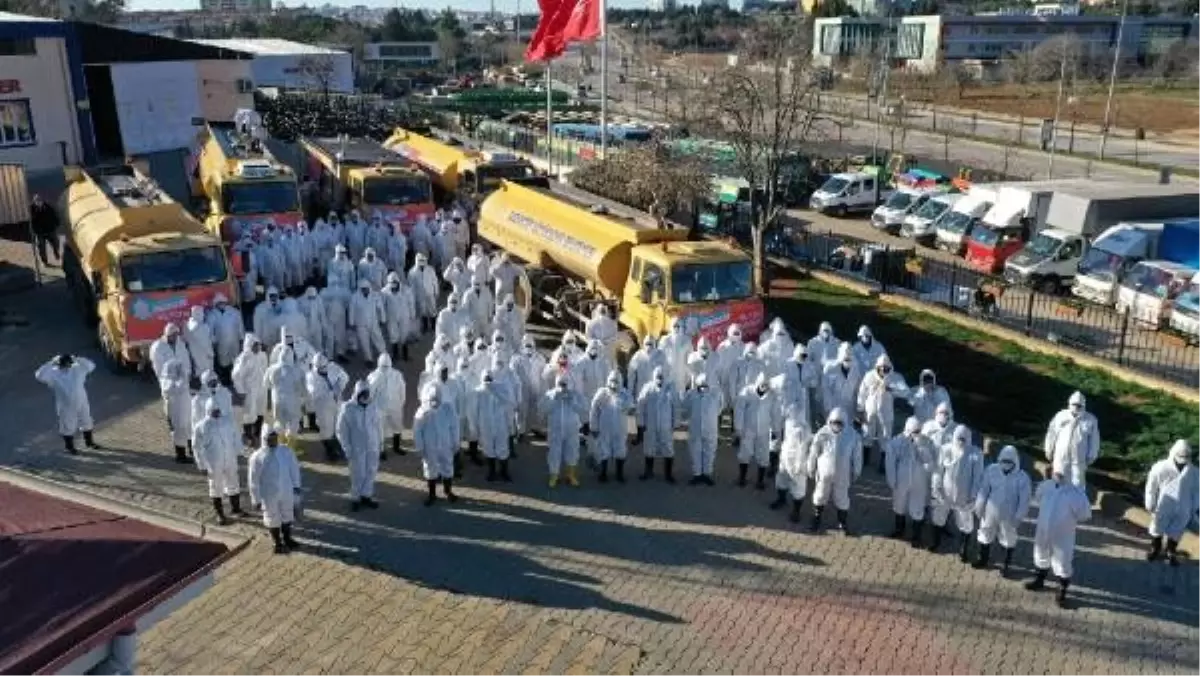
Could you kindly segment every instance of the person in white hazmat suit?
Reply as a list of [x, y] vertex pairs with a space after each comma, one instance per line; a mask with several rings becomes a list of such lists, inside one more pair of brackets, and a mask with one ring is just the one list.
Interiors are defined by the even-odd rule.
[[604, 388], [597, 391], [590, 403], [588, 423], [593, 440], [594, 457], [599, 466], [598, 479], [602, 484], [608, 482], [608, 469], [610, 459], [615, 465], [615, 480], [621, 483], [625, 482], [624, 470], [627, 456], [628, 415], [633, 409], [636, 403], [622, 385], [622, 377], [618, 371], [612, 370], [607, 377]]
[[495, 311], [495, 306], [491, 291], [485, 284], [478, 279], [474, 279], [469, 290], [460, 299], [462, 310], [468, 317], [477, 336], [489, 336], [492, 331], [490, 323]]
[[247, 516], [241, 507], [238, 471], [238, 459], [242, 445], [234, 426], [224, 419], [224, 413], [216, 400], [209, 400], [205, 416], [191, 429], [190, 438], [197, 467], [206, 477], [209, 497], [219, 524], [227, 526], [230, 522], [223, 509], [223, 499], [228, 498], [232, 515]]
[[586, 405], [578, 393], [569, 386], [566, 374], [559, 374], [555, 379], [553, 388], [541, 396], [539, 403], [539, 415], [546, 420], [547, 430], [547, 459], [549, 474], [548, 484], [552, 489], [557, 485], [561, 471], [569, 485], [578, 487], [577, 466], [579, 455], [579, 435], [587, 415]]
[[455, 381], [458, 390], [456, 398], [458, 418], [461, 431], [459, 439], [467, 442], [466, 456], [475, 466], [481, 466], [485, 463], [480, 453], [477, 420], [470, 414], [475, 408], [476, 388], [483, 374], [474, 370], [471, 358], [465, 357], [459, 357], [455, 364], [455, 369], [451, 379]]
[[206, 320], [204, 306], [193, 306], [183, 332], [184, 341], [192, 360], [190, 374], [197, 377], [202, 373], [212, 369], [214, 365], [214, 341], [212, 327]]
[[472, 244], [471, 253], [466, 262], [466, 267], [471, 276], [473, 282], [477, 281], [486, 286], [490, 286], [490, 261], [483, 248], [482, 244]]
[[279, 247], [283, 262], [282, 288], [286, 289], [290, 293], [302, 285], [305, 279], [305, 262], [303, 256], [303, 249], [301, 241], [288, 229], [284, 229], [279, 236]]
[[820, 323], [817, 335], [809, 340], [807, 345], [810, 358], [819, 369], [823, 370], [826, 364], [838, 361], [838, 349], [841, 343], [834, 333], [831, 323], [826, 321]]
[[470, 342], [468, 346], [474, 341], [474, 326], [470, 316], [462, 306], [460, 298], [450, 294], [446, 301], [446, 306], [438, 312], [435, 323], [435, 336], [447, 336], [453, 339], [463, 339], [464, 329], [469, 330]]
[[164, 407], [164, 413], [174, 449], [176, 463], [184, 464], [192, 461], [188, 454], [188, 447], [190, 442], [193, 422], [191, 413], [190, 388], [183, 363], [175, 359], [170, 359], [163, 365], [163, 372], [159, 379], [159, 385]]
[[[402, 372], [394, 367], [391, 357], [384, 352], [377, 358], [377, 367], [366, 377], [371, 393], [371, 400], [378, 410], [381, 438], [384, 443], [390, 441], [392, 452], [399, 456], [407, 455], [401, 445], [401, 437], [404, 427], [404, 415], [407, 393], [407, 385]], [[385, 447], [379, 454], [382, 461], [387, 459], [387, 451]]]
[[324, 328], [324, 339], [322, 352], [334, 359], [345, 360], [350, 346], [350, 342], [348, 330], [348, 318], [350, 294], [348, 290], [338, 287], [327, 287], [320, 292], [320, 296], [325, 312], [327, 322]]
[[297, 363], [295, 351], [284, 350], [281, 354], [278, 362], [268, 367], [264, 376], [264, 386], [268, 391], [270, 399], [270, 406], [274, 424], [273, 428], [282, 436], [285, 444], [291, 446], [291, 441], [299, 432], [302, 426], [305, 373], [303, 367]]
[[732, 396], [727, 400], [732, 404], [733, 398], [740, 389], [734, 389], [728, 381], [734, 364], [743, 354], [744, 346], [742, 330], [739, 324], [735, 323], [726, 328], [726, 337], [717, 345], [715, 357], [720, 378], [720, 385], [724, 393], [729, 397], [732, 389]]
[[1031, 497], [1032, 485], [1027, 473], [1020, 468], [1019, 454], [1014, 446], [1005, 446], [1000, 451], [997, 462], [987, 467], [975, 504], [974, 511], [979, 520], [979, 526], [977, 530], [978, 556], [972, 566], [977, 569], [988, 568], [992, 542], [998, 538], [1004, 553], [1001, 575], [1007, 577], [1013, 553], [1018, 541], [1018, 528], [1027, 513]]
[[807, 491], [808, 474], [807, 458], [813, 436], [807, 412], [797, 401], [785, 402], [782, 408], [783, 426], [783, 436], [780, 453], [780, 461], [775, 477], [776, 498], [768, 507], [774, 511], [786, 506], [789, 495], [793, 501], [789, 520], [794, 523], [799, 523], [801, 510]]
[[439, 284], [436, 273], [432, 267], [428, 264], [426, 255], [418, 254], [415, 258], [414, 266], [408, 271], [408, 283], [413, 293], [417, 315], [421, 322], [421, 332], [428, 332], [434, 328], [434, 319], [439, 311], [438, 304]]
[[[279, 334], [280, 342], [285, 334], [302, 339], [307, 340], [308, 332], [307, 320], [300, 311], [300, 307], [295, 298], [285, 298], [282, 303], [282, 313], [281, 330]], [[277, 348], [280, 343], [276, 342], [273, 348]]]
[[720, 388], [723, 379], [718, 361], [709, 344], [707, 338], [702, 336], [697, 342], [696, 349], [687, 357], [687, 362], [690, 378], [693, 382], [701, 374], [705, 375], [710, 386], [722, 396], [722, 407], [733, 406], [734, 401], [724, 399], [723, 392]]
[[287, 280], [286, 261], [284, 253], [273, 230], [268, 229], [262, 236], [260, 244], [255, 251], [255, 259], [258, 271], [264, 286], [280, 289], [287, 289]]
[[444, 406], [441, 401], [441, 390], [435, 386], [428, 386], [421, 392], [421, 404], [415, 415], [413, 428], [414, 448], [421, 455], [424, 478], [427, 482], [428, 494], [424, 504], [431, 507], [436, 500], [436, 488], [440, 480], [446, 498], [451, 502], [458, 500], [453, 491], [454, 469], [454, 458], [460, 445], [460, 426], [457, 418], [459, 414], [453, 406]]
[[357, 275], [360, 283], [365, 280], [370, 284], [370, 288], [374, 291], [378, 291], [382, 288], [387, 272], [386, 264], [378, 257], [374, 248], [367, 248], [357, 266]]
[[909, 389], [902, 376], [894, 370], [890, 358], [885, 354], [878, 357], [871, 371], [865, 374], [859, 386], [856, 403], [862, 425], [862, 433], [865, 447], [875, 450], [880, 473], [884, 472], [887, 445], [894, 431], [895, 400], [896, 396], [907, 397]]
[[934, 537], [928, 551], [937, 551], [946, 530], [949, 515], [953, 513], [956, 525], [962, 539], [959, 552], [960, 560], [965, 563], [969, 561], [969, 545], [975, 524], [974, 504], [983, 481], [984, 463], [981, 450], [972, 444], [970, 428], [961, 424], [955, 428], [951, 443], [940, 448], [938, 462], [935, 466], [931, 483], [931, 519]]
[[765, 374], [759, 374], [754, 383], [742, 389], [734, 403], [734, 430], [736, 435], [734, 445], [737, 450], [737, 458], [739, 465], [738, 487], [746, 486], [749, 464], [753, 461], [757, 466], [756, 490], [765, 490], [767, 473], [771, 465], [770, 453], [778, 426], [775, 419], [781, 409], [777, 408], [776, 396]]
[[1068, 481], [1081, 488], [1086, 488], [1086, 470], [1099, 456], [1101, 443], [1098, 422], [1095, 416], [1086, 410], [1086, 400], [1083, 394], [1077, 391], [1069, 397], [1068, 408], [1057, 413], [1049, 424], [1044, 444], [1047, 459], [1051, 461], [1053, 471], [1061, 472]]
[[728, 388], [723, 393], [724, 401], [734, 402], [743, 388], [754, 383], [760, 374], [765, 373], [758, 355], [757, 343], [749, 342], [743, 346], [743, 350], [739, 359], [735, 360], [728, 373], [725, 384]]
[[267, 289], [265, 301], [255, 307], [252, 319], [253, 334], [262, 338], [265, 348], [273, 348], [280, 335], [280, 331], [284, 325], [283, 300], [277, 287], [272, 286]]
[[722, 407], [722, 396], [717, 388], [709, 384], [707, 374], [701, 373], [693, 382], [686, 385], [681, 402], [681, 410], [688, 424], [688, 444], [693, 476], [687, 484], [694, 486], [700, 485], [715, 486], [713, 477], [719, 433], [719, 418]]
[[95, 369], [94, 363], [89, 359], [61, 353], [40, 367], [35, 373], [35, 379], [48, 387], [53, 393], [59, 433], [63, 437], [65, 451], [73, 455], [78, 453], [74, 440], [75, 434], [82, 433], [86, 448], [100, 449], [93, 436], [93, 422], [90, 411], [90, 404], [86, 388], [86, 380]]
[[776, 318], [771, 322], [766, 333], [768, 337], [759, 343], [759, 356], [769, 377], [774, 377], [781, 373], [786, 362], [791, 356], [794, 350], [794, 345], [785, 325], [780, 318]]
[[315, 351], [322, 351], [326, 343], [326, 332], [330, 330], [327, 325], [328, 319], [326, 312], [326, 306], [315, 287], [310, 286], [306, 288], [304, 297], [297, 301], [300, 308], [301, 315], [304, 317], [307, 328], [306, 341]]
[[243, 302], [248, 304], [254, 302], [258, 297], [257, 287], [261, 279], [257, 254], [257, 246], [252, 237], [247, 233], [239, 237], [232, 247], [231, 255], [242, 258], [243, 264], [243, 276], [238, 286]]
[[434, 245], [432, 248], [432, 258], [435, 266], [441, 267], [449, 262], [455, 255], [454, 234], [452, 225], [448, 222], [442, 224], [438, 227], [434, 236]]
[[381, 432], [380, 411], [372, 396], [371, 387], [366, 380], [359, 380], [355, 385], [352, 397], [341, 404], [336, 421], [336, 436], [343, 451], [347, 456], [350, 484], [350, 509], [355, 512], [362, 508], [378, 508], [378, 503], [373, 499], [375, 483], [380, 464]]
[[337, 244], [334, 250], [334, 255], [327, 265], [326, 282], [327, 287], [339, 288], [349, 292], [357, 287], [357, 267], [350, 257], [348, 248], [343, 244]]
[[863, 464], [861, 436], [848, 424], [846, 413], [840, 408], [836, 408], [828, 415], [826, 424], [815, 433], [811, 442], [808, 457], [808, 475], [814, 479], [813, 501], [814, 513], [809, 532], [820, 532], [822, 515], [831, 499], [835, 507], [838, 526], [845, 533], [849, 534], [848, 521], [848, 512], [850, 505], [850, 486], [861, 476]]
[[424, 215], [420, 215], [409, 232], [409, 244], [416, 255], [422, 256], [425, 260], [429, 260], [432, 253], [433, 243], [433, 236], [429, 225]]
[[327, 461], [335, 462], [346, 458], [336, 438], [336, 421], [342, 399], [342, 395], [349, 383], [349, 375], [340, 367], [318, 352], [310, 361], [311, 366], [305, 377], [305, 384], [310, 404], [316, 419], [317, 431], [323, 447]]
[[380, 251], [389, 270], [399, 272], [404, 271], [407, 267], [408, 242], [402, 230], [394, 225], [388, 225], [389, 233], [385, 245]]
[[241, 312], [229, 304], [229, 299], [223, 294], [217, 294], [214, 298], [214, 307], [207, 317], [213, 337], [216, 370], [224, 382], [229, 382], [234, 361], [240, 351], [242, 339], [245, 333], [244, 320]]
[[519, 382], [520, 393], [516, 416], [516, 428], [518, 436], [526, 435], [536, 428], [540, 429], [536, 412], [537, 402], [544, 389], [542, 385], [542, 373], [546, 366], [546, 360], [536, 348], [536, 344], [531, 335], [525, 335], [522, 339], [520, 351], [510, 359], [509, 366]]
[[863, 374], [853, 357], [850, 345], [843, 342], [839, 348], [837, 361], [826, 365], [822, 377], [822, 402], [826, 419], [834, 409], [841, 408], [845, 412], [855, 412], [857, 408], [857, 397]]
[[466, 268], [465, 261], [461, 258], [455, 257], [450, 262], [442, 273], [443, 280], [451, 286], [450, 295], [455, 296], [460, 296], [469, 290], [472, 278], [471, 274]]
[[658, 348], [656, 338], [648, 333], [643, 340], [643, 345], [630, 357], [626, 370], [626, 381], [629, 391], [635, 396], [639, 396], [643, 388], [652, 382], [652, 375], [655, 369], [667, 367], [665, 356]]
[[250, 457], [248, 464], [248, 485], [252, 505], [262, 511], [263, 521], [272, 538], [275, 554], [284, 554], [300, 549], [300, 545], [292, 537], [292, 527], [295, 517], [295, 505], [300, 500], [301, 484], [300, 467], [293, 450], [280, 442], [278, 432], [268, 426], [262, 430], [262, 444]]
[[379, 295], [374, 291], [366, 280], [360, 280], [358, 292], [353, 295], [350, 301], [348, 316], [349, 327], [356, 340], [358, 352], [368, 368], [373, 367], [377, 356], [387, 351], [383, 335], [383, 326], [386, 320], [384, 309]]
[[1147, 476], [1144, 499], [1145, 508], [1153, 515], [1148, 529], [1151, 537], [1150, 548], [1146, 555], [1147, 561], [1154, 561], [1162, 554], [1164, 537], [1166, 540], [1166, 555], [1170, 566], [1178, 566], [1178, 544], [1187, 528], [1196, 520], [1200, 506], [1200, 487], [1198, 483], [1197, 467], [1191, 462], [1191, 449], [1185, 440], [1179, 439], [1169, 448], [1168, 457], [1155, 463]]
[[263, 349], [263, 345], [255, 334], [247, 333], [243, 340], [243, 348], [235, 362], [232, 374], [233, 388], [242, 398], [242, 414], [243, 434], [249, 447], [261, 435], [267, 404], [267, 390], [264, 384], [264, 378], [269, 365], [267, 353]]
[[338, 236], [333, 229], [324, 219], [317, 218], [310, 233], [310, 242], [316, 262], [317, 271], [322, 279], [326, 278], [329, 262], [333, 257], [335, 248], [338, 242]]
[[951, 443], [954, 431], [957, 427], [950, 404], [944, 403], [938, 405], [932, 420], [927, 421], [922, 425], [921, 432], [922, 436], [928, 439], [934, 448], [939, 450], [944, 446]]
[[1054, 471], [1051, 478], [1043, 481], [1037, 487], [1034, 498], [1039, 507], [1034, 536], [1033, 560], [1035, 568], [1035, 578], [1025, 584], [1026, 589], [1033, 591], [1042, 590], [1050, 571], [1058, 578], [1059, 588], [1055, 601], [1061, 607], [1065, 606], [1067, 592], [1073, 572], [1073, 558], [1078, 524], [1090, 520], [1091, 506], [1083, 488], [1068, 481], [1061, 471]]
[[512, 481], [507, 468], [511, 449], [511, 424], [510, 415], [515, 408], [513, 393], [508, 385], [500, 382], [494, 369], [487, 369], [482, 375], [472, 397], [472, 407], [468, 414], [473, 420], [487, 465], [486, 481], [493, 482], [499, 478], [505, 481]]
[[516, 343], [510, 343], [504, 332], [496, 328], [491, 335], [491, 342], [486, 348], [489, 354], [494, 357], [499, 356], [505, 363], [513, 356], [512, 347]]
[[668, 371], [676, 392], [682, 393], [688, 383], [690, 374], [687, 367], [688, 356], [692, 351], [692, 338], [686, 330], [686, 320], [682, 318], [677, 318], [672, 321], [670, 332], [659, 341], [659, 347], [663, 352], [669, 368]]
[[508, 349], [498, 350], [493, 342], [488, 365], [485, 370], [491, 372], [495, 381], [507, 391], [506, 401], [508, 406], [504, 413], [510, 439], [510, 457], [516, 458], [515, 446], [518, 431], [517, 424], [517, 414], [522, 405], [523, 389], [519, 375], [510, 366], [513, 355], [508, 354]]
[[362, 219], [357, 211], [353, 211], [348, 219], [347, 217], [343, 230], [343, 237], [352, 259], [357, 260], [361, 258], [367, 245], [367, 225]]
[[409, 361], [408, 344], [414, 333], [415, 309], [412, 300], [398, 273], [392, 272], [387, 275], [386, 284], [381, 293], [381, 301], [384, 309], [385, 325], [385, 341], [393, 361], [402, 359]]
[[858, 340], [853, 346], [852, 351], [855, 361], [864, 373], [873, 368], [879, 357], [887, 353], [884, 345], [875, 339], [869, 327], [863, 325], [858, 329], [857, 336]]
[[920, 434], [922, 424], [914, 415], [905, 420], [903, 431], [889, 439], [885, 465], [885, 478], [892, 495], [892, 509], [894, 516], [894, 527], [889, 537], [903, 540], [907, 524], [911, 524], [911, 543], [913, 547], [920, 547], [924, 521], [929, 503], [929, 495], [932, 478], [938, 459], [938, 449]]
[[508, 295], [516, 293], [516, 283], [522, 273], [521, 267], [513, 262], [507, 252], [501, 252], [490, 266], [489, 274], [494, 281], [494, 297], [503, 298]]
[[933, 419], [939, 405], [944, 403], [950, 406], [951, 402], [947, 389], [938, 384], [935, 372], [930, 369], [923, 369], [919, 377], [919, 386], [909, 392], [908, 400], [913, 409], [913, 414], [922, 424]]
[[510, 292], [501, 297], [503, 299], [497, 307], [491, 322], [495, 332], [499, 332], [510, 346], [517, 346], [525, 331], [525, 319], [521, 309], [517, 307], [515, 298]]
[[207, 417], [208, 407], [210, 403], [217, 405], [221, 410], [221, 420], [233, 430], [236, 436], [236, 424], [233, 419], [234, 411], [232, 392], [221, 383], [216, 371], [211, 370], [202, 374], [200, 378], [200, 388], [190, 399], [190, 419], [193, 426]]
[[[777, 377], [778, 383], [775, 387], [780, 407], [792, 404], [800, 406], [808, 417], [810, 431], [815, 423], [813, 407], [814, 393], [819, 387], [822, 373], [808, 357], [808, 349], [804, 343], [797, 343], [793, 351], [792, 359], [786, 363], [782, 375]], [[779, 457], [773, 451], [770, 477], [774, 475]], [[778, 422], [782, 425], [782, 417]]]
[[674, 430], [677, 419], [681, 417], [680, 402], [672, 383], [668, 380], [665, 365], [661, 364], [654, 367], [648, 382], [642, 386], [637, 396], [636, 417], [637, 435], [635, 441], [641, 448], [644, 458], [644, 470], [639, 480], [653, 479], [655, 459], [662, 458], [664, 463], [664, 478], [667, 483], [675, 484], [673, 472], [674, 460]]
[[186, 379], [191, 380], [191, 357], [185, 342], [182, 338], [182, 332], [179, 326], [173, 322], [165, 325], [161, 337], [152, 342], [149, 351], [149, 358], [153, 372], [156, 378], [161, 378], [163, 374], [163, 368], [168, 361], [175, 360], [184, 365]]
[[603, 387], [608, 375], [613, 369], [612, 363], [606, 355], [600, 342], [593, 340], [588, 345], [583, 356], [573, 365], [578, 374], [578, 381], [583, 402], [590, 402], [597, 392]]
[[451, 221], [454, 226], [455, 248], [455, 255], [464, 258], [468, 255], [468, 251], [471, 237], [470, 226], [466, 219], [466, 215], [462, 209], [456, 208], [451, 215]]
[[616, 357], [617, 339], [620, 329], [616, 321], [612, 318], [609, 306], [603, 303], [598, 303], [593, 308], [591, 316], [585, 324], [584, 333], [589, 342], [598, 340], [604, 353], [611, 363], [616, 363]]

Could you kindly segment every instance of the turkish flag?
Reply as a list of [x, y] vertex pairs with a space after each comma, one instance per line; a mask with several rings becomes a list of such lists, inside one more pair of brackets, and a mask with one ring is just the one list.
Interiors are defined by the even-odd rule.
[[603, 0], [574, 0], [569, 2], [569, 15], [563, 35], [566, 42], [588, 41], [601, 37], [602, 31], [601, 13], [604, 5]]
[[566, 43], [564, 32], [571, 16], [569, 9], [573, 4], [573, 0], [538, 0], [540, 12], [539, 20], [525, 53], [525, 60], [533, 62], [551, 60], [565, 53]]

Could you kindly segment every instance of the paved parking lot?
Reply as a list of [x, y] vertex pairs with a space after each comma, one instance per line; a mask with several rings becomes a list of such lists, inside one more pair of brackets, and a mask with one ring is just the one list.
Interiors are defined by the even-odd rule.
[[[735, 462], [727, 445], [719, 452], [718, 487], [691, 488], [654, 482], [601, 485], [585, 473], [582, 488], [545, 488], [543, 449], [524, 446], [514, 464], [516, 483], [490, 485], [471, 467], [456, 505], [420, 506], [424, 488], [415, 457], [393, 458], [382, 466], [377, 511], [349, 514], [345, 468], [321, 463], [315, 444], [305, 439], [304, 480], [309, 490], [306, 518], [297, 526], [304, 553], [275, 557], [256, 522], [237, 526], [256, 537], [247, 550], [218, 572], [216, 587], [144, 635], [138, 671], [228, 673], [487, 673], [840, 672], [1193, 673], [1200, 669], [1196, 567], [1193, 561], [1175, 569], [1142, 561], [1142, 534], [1124, 524], [1097, 517], [1081, 534], [1072, 610], [1058, 610], [1049, 594], [1030, 594], [1017, 581], [962, 566], [952, 554], [931, 554], [882, 537], [892, 527], [885, 487], [873, 467], [854, 488], [852, 521], [858, 535], [808, 535], [765, 507], [771, 495], [731, 486]], [[195, 469], [174, 464], [154, 385], [148, 378], [97, 372], [89, 387], [100, 440], [108, 449], [72, 457], [61, 453], [50, 397], [31, 377], [37, 365], [59, 351], [95, 355], [90, 336], [72, 314], [61, 284], [0, 298], [3, 307], [26, 317], [31, 325], [0, 330], [0, 401], [8, 443], [0, 447], [0, 463], [190, 518], [209, 518], [204, 482]], [[1028, 577], [1031, 554], [1027, 539], [1016, 555], [1020, 577]]]

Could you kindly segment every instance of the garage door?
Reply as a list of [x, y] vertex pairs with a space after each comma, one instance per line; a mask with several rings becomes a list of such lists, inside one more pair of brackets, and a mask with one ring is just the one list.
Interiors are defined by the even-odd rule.
[[155, 63], [119, 64], [111, 66], [113, 87], [124, 152], [128, 155], [143, 154], [188, 147], [195, 139], [195, 128], [191, 125], [192, 118], [202, 116], [196, 68], [191, 62], [160, 62]]

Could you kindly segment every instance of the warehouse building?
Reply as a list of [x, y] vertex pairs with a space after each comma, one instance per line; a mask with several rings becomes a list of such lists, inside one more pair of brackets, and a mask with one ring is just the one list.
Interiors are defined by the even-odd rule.
[[251, 74], [256, 87], [272, 87], [287, 90], [312, 90], [339, 93], [354, 93], [354, 67], [352, 55], [346, 51], [298, 43], [280, 39], [246, 39], [208, 39], [191, 41], [203, 45], [252, 55]]

